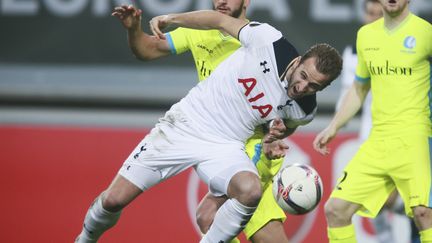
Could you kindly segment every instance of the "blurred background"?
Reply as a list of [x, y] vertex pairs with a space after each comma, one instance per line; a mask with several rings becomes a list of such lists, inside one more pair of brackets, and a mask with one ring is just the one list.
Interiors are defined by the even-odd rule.
[[[143, 62], [135, 59], [128, 47], [125, 31], [117, 19], [110, 16], [113, 7], [122, 4], [134, 4], [143, 10], [143, 28], [148, 33], [148, 21], [154, 16], [168, 13], [213, 8], [210, 0], [10, 0], [0, 0], [0, 161], [3, 168], [0, 187], [4, 198], [0, 204], [6, 212], [0, 228], [5, 242], [71, 242], [79, 231], [87, 208], [95, 196], [106, 187], [130, 151], [171, 105], [183, 97], [198, 81], [192, 58], [189, 54], [168, 57], [157, 61]], [[302, 52], [315, 43], [327, 42], [342, 52], [346, 45], [354, 44], [356, 32], [361, 25], [363, 2], [358, 0], [252, 0], [248, 12], [249, 19], [269, 23], [279, 29]], [[150, 192], [131, 208], [132, 213], [126, 214], [117, 228], [105, 236], [101, 242], [177, 242], [198, 242], [192, 210], [195, 203], [190, 203], [190, 183], [195, 182], [192, 172], [188, 172]], [[334, 176], [331, 168], [338, 155], [336, 150], [347, 141], [355, 139], [359, 118], [354, 119], [344, 130], [344, 134], [334, 144], [334, 156], [325, 158], [313, 153], [310, 144], [314, 135], [328, 123], [339, 95], [340, 84], [337, 80], [330, 87], [318, 95], [319, 106], [318, 117], [309, 125], [301, 129], [290, 141], [301, 156], [296, 158], [307, 160], [319, 169], [327, 188], [324, 193], [329, 193]], [[303, 219], [305, 227], [301, 226], [302, 237], [290, 231], [295, 242], [324, 242], [325, 228], [321, 207], [315, 218]], [[411, 11], [432, 22], [432, 0], [411, 0]], [[365, 224], [364, 231], [369, 242], [373, 242], [373, 231]], [[201, 194], [206, 191], [201, 185]]]
[[[195, 84], [197, 79], [191, 57], [186, 54], [146, 63], [136, 60], [129, 49], [126, 39], [126, 32], [118, 21], [109, 15], [114, 6], [125, 3], [134, 4], [143, 10], [143, 26], [148, 32], [148, 22], [153, 16], [168, 13], [212, 8], [212, 2], [208, 0], [143, 0], [139, 1], [113, 0], [0, 0], [0, 29], [2, 33], [0, 40], [0, 122], [16, 122], [81, 123], [81, 119], [85, 119], [86, 123], [121, 124], [125, 123], [129, 126], [151, 126], [162, 113], [173, 103], [181, 98]], [[306, 1], [266, 0], [252, 0], [248, 12], [249, 19], [270, 23], [283, 32], [288, 39], [302, 52], [315, 43], [326, 42], [334, 46], [342, 52], [345, 45], [354, 43], [356, 31], [361, 24], [360, 20], [363, 8], [363, 1], [312, 0]], [[336, 82], [319, 96], [320, 106], [320, 115], [331, 113], [339, 93], [340, 82]], [[428, 0], [413, 0], [410, 8], [424, 18], [430, 21], [432, 17], [432, 2]], [[118, 117], [118, 111], [122, 117]]]

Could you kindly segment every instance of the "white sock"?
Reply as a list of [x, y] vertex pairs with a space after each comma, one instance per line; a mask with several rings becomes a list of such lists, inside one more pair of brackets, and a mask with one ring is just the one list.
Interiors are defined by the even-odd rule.
[[240, 233], [244, 228], [247, 223], [250, 219], [256, 208], [257, 207], [248, 207], [243, 205], [235, 199], [229, 199], [220, 207], [216, 214], [213, 222], [209, 230], [204, 236], [199, 243], [227, 243]]
[[110, 228], [115, 225], [119, 218], [121, 213], [121, 211], [114, 213], [108, 211], [103, 208], [101, 196], [100, 195], [90, 207], [85, 217], [82, 231], [75, 241], [75, 243], [95, 243], [104, 232]]

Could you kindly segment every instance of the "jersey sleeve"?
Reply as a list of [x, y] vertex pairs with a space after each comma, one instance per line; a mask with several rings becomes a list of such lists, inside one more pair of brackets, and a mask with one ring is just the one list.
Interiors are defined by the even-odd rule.
[[[430, 59], [428, 60], [432, 61], [432, 41], [429, 41], [429, 47], [428, 45], [429, 50], [428, 55], [429, 53], [429, 57]], [[428, 27], [428, 31], [429, 29], [428, 34], [429, 38], [427, 39], [432, 40], [432, 26], [430, 23]], [[432, 66], [432, 63], [431, 64]]]
[[300, 118], [294, 119], [285, 119], [284, 122], [286, 127], [289, 128], [297, 128], [298, 126], [302, 126], [307, 124], [311, 122], [314, 118], [316, 114], [317, 108], [315, 108], [312, 112]]
[[239, 39], [242, 45], [246, 48], [256, 46], [254, 47], [265, 45], [274, 42], [278, 40], [282, 37], [282, 33], [273, 27], [269, 25], [264, 23], [255, 22], [251, 22], [246, 25], [240, 30], [239, 35]]
[[179, 27], [179, 28], [167, 33], [166, 36], [170, 50], [172, 54], [180, 54], [190, 50], [190, 48], [188, 38], [188, 29]]
[[357, 55], [358, 61], [356, 69], [355, 78], [356, 81], [362, 83], [366, 83], [370, 81], [370, 74], [368, 70], [367, 65], [365, 61], [363, 56], [362, 39], [364, 35], [363, 32], [364, 32], [362, 27], [358, 32], [357, 37], [356, 45], [357, 51]]

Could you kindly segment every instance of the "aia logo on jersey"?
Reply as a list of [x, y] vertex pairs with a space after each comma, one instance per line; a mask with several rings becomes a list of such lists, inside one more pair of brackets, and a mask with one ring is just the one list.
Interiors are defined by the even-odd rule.
[[[248, 101], [251, 105], [252, 109], [256, 110], [261, 114], [261, 118], [266, 118], [269, 114], [273, 109], [273, 108], [270, 104], [260, 105], [255, 105], [254, 103], [259, 100], [265, 96], [264, 92], [259, 93], [253, 97], [249, 98]], [[238, 79], [238, 83], [242, 84], [245, 89], [244, 93], [247, 98], [251, 93], [255, 87], [257, 83], [257, 80], [253, 78], [247, 78], [245, 79]]]

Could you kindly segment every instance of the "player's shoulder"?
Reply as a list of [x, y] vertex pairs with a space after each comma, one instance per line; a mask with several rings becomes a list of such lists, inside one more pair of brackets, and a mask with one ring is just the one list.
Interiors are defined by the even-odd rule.
[[420, 27], [428, 29], [429, 31], [432, 30], [432, 24], [426, 20], [416, 15], [411, 13], [410, 16], [411, 20], [414, 24], [419, 26]]
[[383, 30], [384, 26], [384, 18], [379, 18], [379, 19], [372, 22], [368, 24], [362, 26], [358, 31], [358, 36], [368, 35], [375, 31], [379, 31]]
[[274, 27], [267, 23], [263, 23], [255, 21], [250, 21], [249, 23], [242, 27], [239, 31], [239, 37], [241, 38], [242, 34], [244, 36], [249, 36], [254, 39], [257, 40], [261, 39], [281, 37], [282, 33]]
[[277, 40], [273, 42], [274, 55], [275, 57], [276, 63], [278, 70], [278, 76], [284, 75], [283, 74], [286, 68], [292, 60], [299, 56], [299, 54], [297, 50], [286, 38], [282, 36]]
[[277, 35], [282, 35], [282, 33], [277, 29], [271, 25], [267, 23], [264, 23], [256, 21], [250, 21], [249, 23], [242, 27], [239, 31], [239, 36], [246, 32], [247, 33], [256, 33], [255, 37], [257, 38], [264, 37], [270, 35], [272, 36]]

